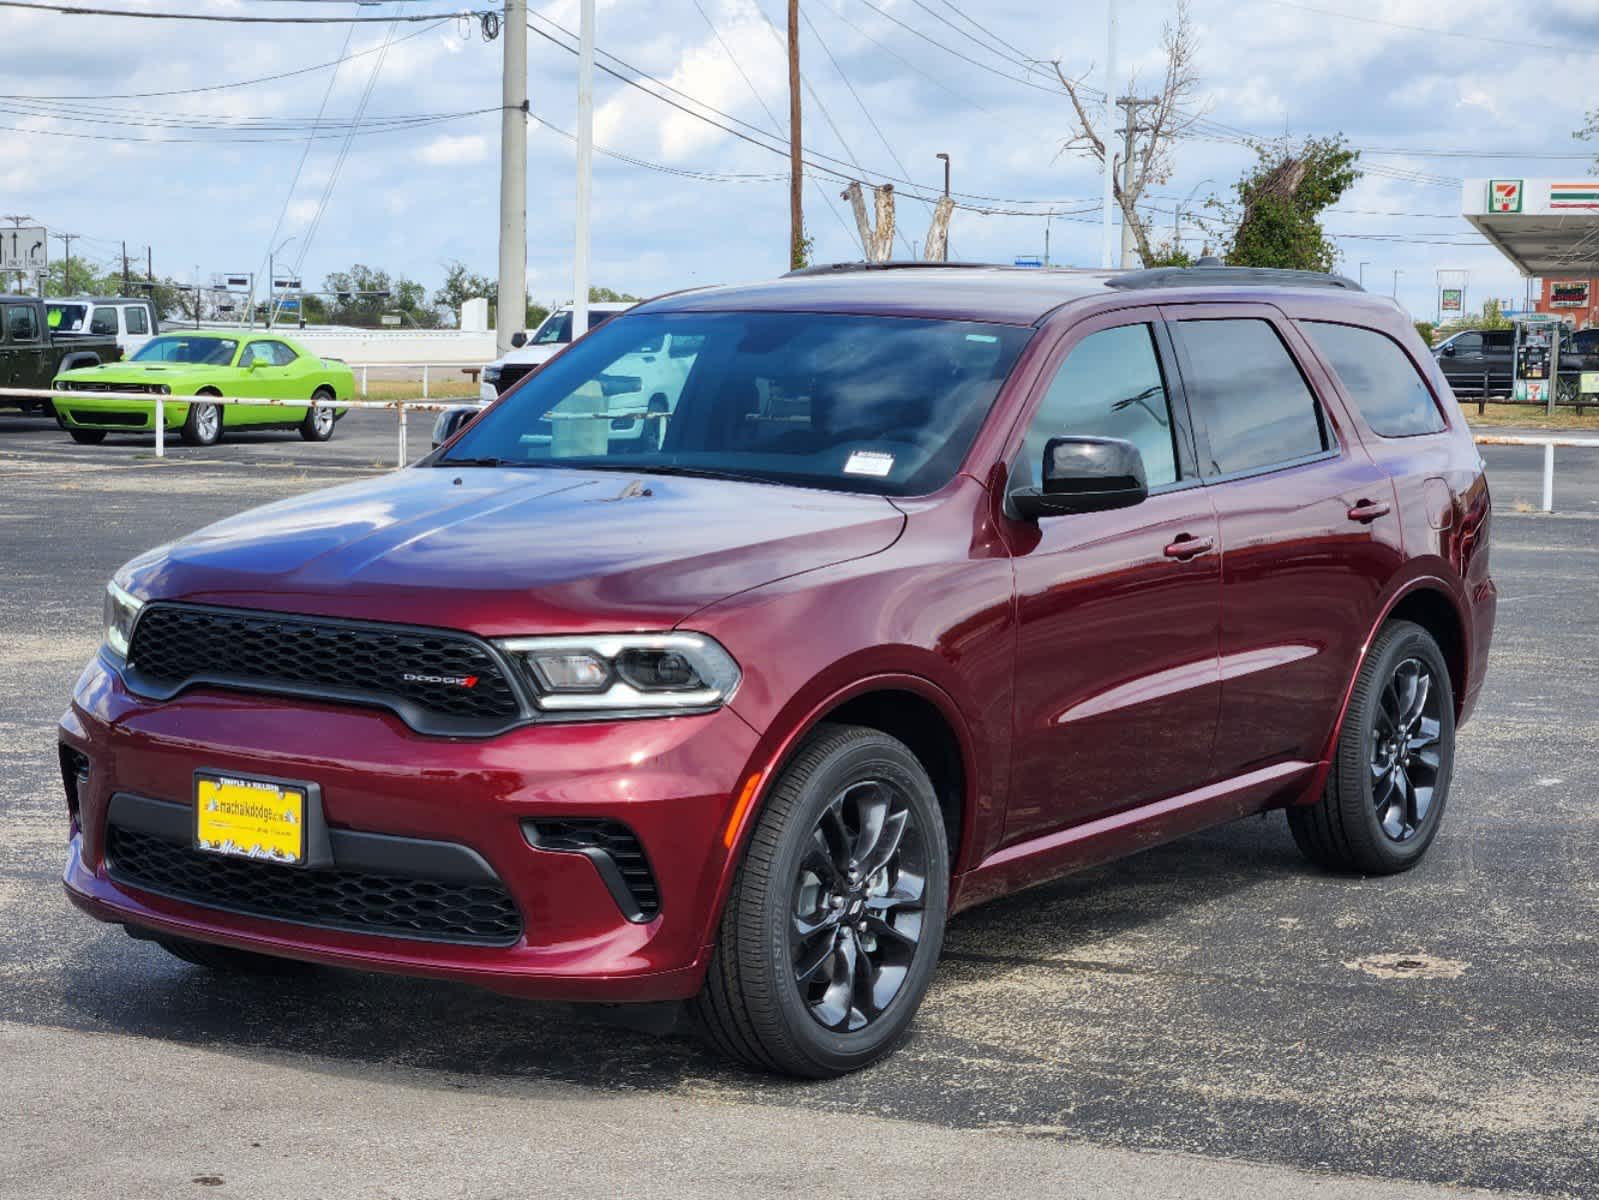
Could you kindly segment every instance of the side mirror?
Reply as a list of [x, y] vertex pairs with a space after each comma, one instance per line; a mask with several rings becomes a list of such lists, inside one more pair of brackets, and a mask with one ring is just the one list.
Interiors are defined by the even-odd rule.
[[248, 365], [247, 369], [253, 371], [271, 365], [265, 360], [258, 358], [254, 358]]
[[436, 449], [451, 439], [475, 419], [482, 410], [474, 407], [457, 407], [444, 410], [439, 414], [435, 422], [432, 434], [432, 447]]
[[511, 346], [518, 349], [525, 345], [528, 339], [526, 332], [519, 330], [511, 335], [510, 342]]
[[1444, 356], [1452, 357], [1456, 355], [1457, 349], [1454, 344], [1447, 344], [1441, 348], [1440, 353]]
[[1128, 440], [1098, 437], [1057, 437], [1049, 440], [1043, 453], [1042, 472], [1043, 487], [1013, 490], [1010, 497], [1013, 508], [1021, 517], [1031, 520], [1047, 517], [1112, 510], [1136, 505], [1147, 498], [1148, 488], [1140, 450]]

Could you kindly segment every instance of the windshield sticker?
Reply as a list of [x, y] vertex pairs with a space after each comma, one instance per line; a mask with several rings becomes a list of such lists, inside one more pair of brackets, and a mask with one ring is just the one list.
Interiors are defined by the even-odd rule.
[[984, 334], [967, 334], [965, 340], [972, 342], [989, 344], [998, 342], [997, 336]]
[[885, 477], [892, 471], [895, 460], [894, 455], [885, 452], [869, 451], [854, 451], [850, 455], [844, 467], [844, 473], [877, 477]]

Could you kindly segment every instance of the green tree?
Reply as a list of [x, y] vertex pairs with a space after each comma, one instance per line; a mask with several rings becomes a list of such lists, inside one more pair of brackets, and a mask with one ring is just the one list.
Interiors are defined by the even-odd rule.
[[638, 296], [613, 290], [609, 288], [591, 286], [589, 290], [589, 302], [639, 302], [642, 298]]
[[445, 324], [453, 327], [459, 324], [461, 308], [466, 301], [476, 298], [487, 298], [489, 302], [491, 328], [496, 307], [497, 284], [484, 275], [470, 271], [460, 260], [451, 260], [447, 266], [444, 282], [433, 294], [432, 304]]
[[1418, 334], [1428, 346], [1432, 346], [1436, 328], [1434, 323], [1426, 321], [1415, 321], [1414, 326]]
[[439, 325], [438, 311], [427, 304], [426, 290], [423, 285], [402, 275], [390, 276], [389, 272], [355, 263], [348, 271], [334, 272], [324, 278], [324, 290], [330, 294], [328, 317], [332, 323], [372, 327], [380, 326], [383, 314], [400, 314], [404, 325], [433, 329]]
[[1236, 203], [1233, 207], [1221, 206], [1233, 222], [1232, 241], [1225, 258], [1229, 265], [1323, 271], [1331, 271], [1337, 260], [1337, 250], [1320, 225], [1320, 217], [1359, 179], [1358, 151], [1349, 148], [1341, 135], [1312, 138], [1297, 147], [1280, 141], [1254, 143], [1258, 161], [1235, 185]]
[[539, 303], [530, 300], [526, 305], [525, 324], [525, 329], [529, 331], [535, 330], [548, 316], [551, 309]]
[[1149, 257], [1143, 261], [1143, 265], [1150, 268], [1163, 267], [1186, 267], [1193, 266], [1196, 260], [1180, 243], [1173, 239], [1156, 245], [1152, 245]]

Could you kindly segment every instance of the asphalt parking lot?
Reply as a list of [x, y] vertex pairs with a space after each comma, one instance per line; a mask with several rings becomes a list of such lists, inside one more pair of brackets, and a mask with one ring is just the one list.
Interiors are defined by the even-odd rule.
[[[1599, 640], [1592, 618], [1599, 581], [1599, 452], [1562, 453], [1555, 518], [1518, 513], [1538, 502], [1541, 450], [1485, 447], [1499, 513], [1492, 554], [1502, 600], [1487, 690], [1462, 736], [1449, 815], [1430, 857], [1412, 874], [1378, 881], [1330, 877], [1303, 864], [1279, 815], [1224, 828], [980, 908], [952, 922], [940, 972], [909, 1044], [887, 1063], [842, 1081], [795, 1086], [732, 1069], [682, 1033], [643, 1030], [602, 1011], [519, 1002], [444, 984], [321, 970], [266, 983], [214, 977], [77, 914], [59, 892], [65, 823], [52, 730], [81, 666], [96, 650], [103, 581], [135, 552], [269, 499], [346, 481], [394, 463], [393, 419], [354, 413], [326, 446], [272, 433], [154, 461], [148, 439], [78, 448], [46, 422], [0, 412], [0, 558], [7, 579], [0, 611], [0, 830], [0, 1196], [256, 1196], [725, 1195], [736, 1188], [769, 1193], [1213, 1196], [1435, 1196], [1463, 1187], [1553, 1196], [1599, 1196]], [[411, 424], [411, 450], [426, 449], [428, 417]]]

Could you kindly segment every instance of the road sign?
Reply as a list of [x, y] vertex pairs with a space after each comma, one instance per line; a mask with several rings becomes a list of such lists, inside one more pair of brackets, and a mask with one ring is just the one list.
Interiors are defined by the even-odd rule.
[[1043, 259], [1036, 256], [1019, 256], [1014, 258], [1013, 265], [1020, 268], [1043, 268]]
[[296, 311], [300, 308], [300, 299], [292, 298], [278, 300], [278, 306], [281, 310]]
[[0, 271], [42, 272], [48, 268], [48, 240], [46, 228], [38, 226], [20, 226], [12, 228], [0, 228]]

